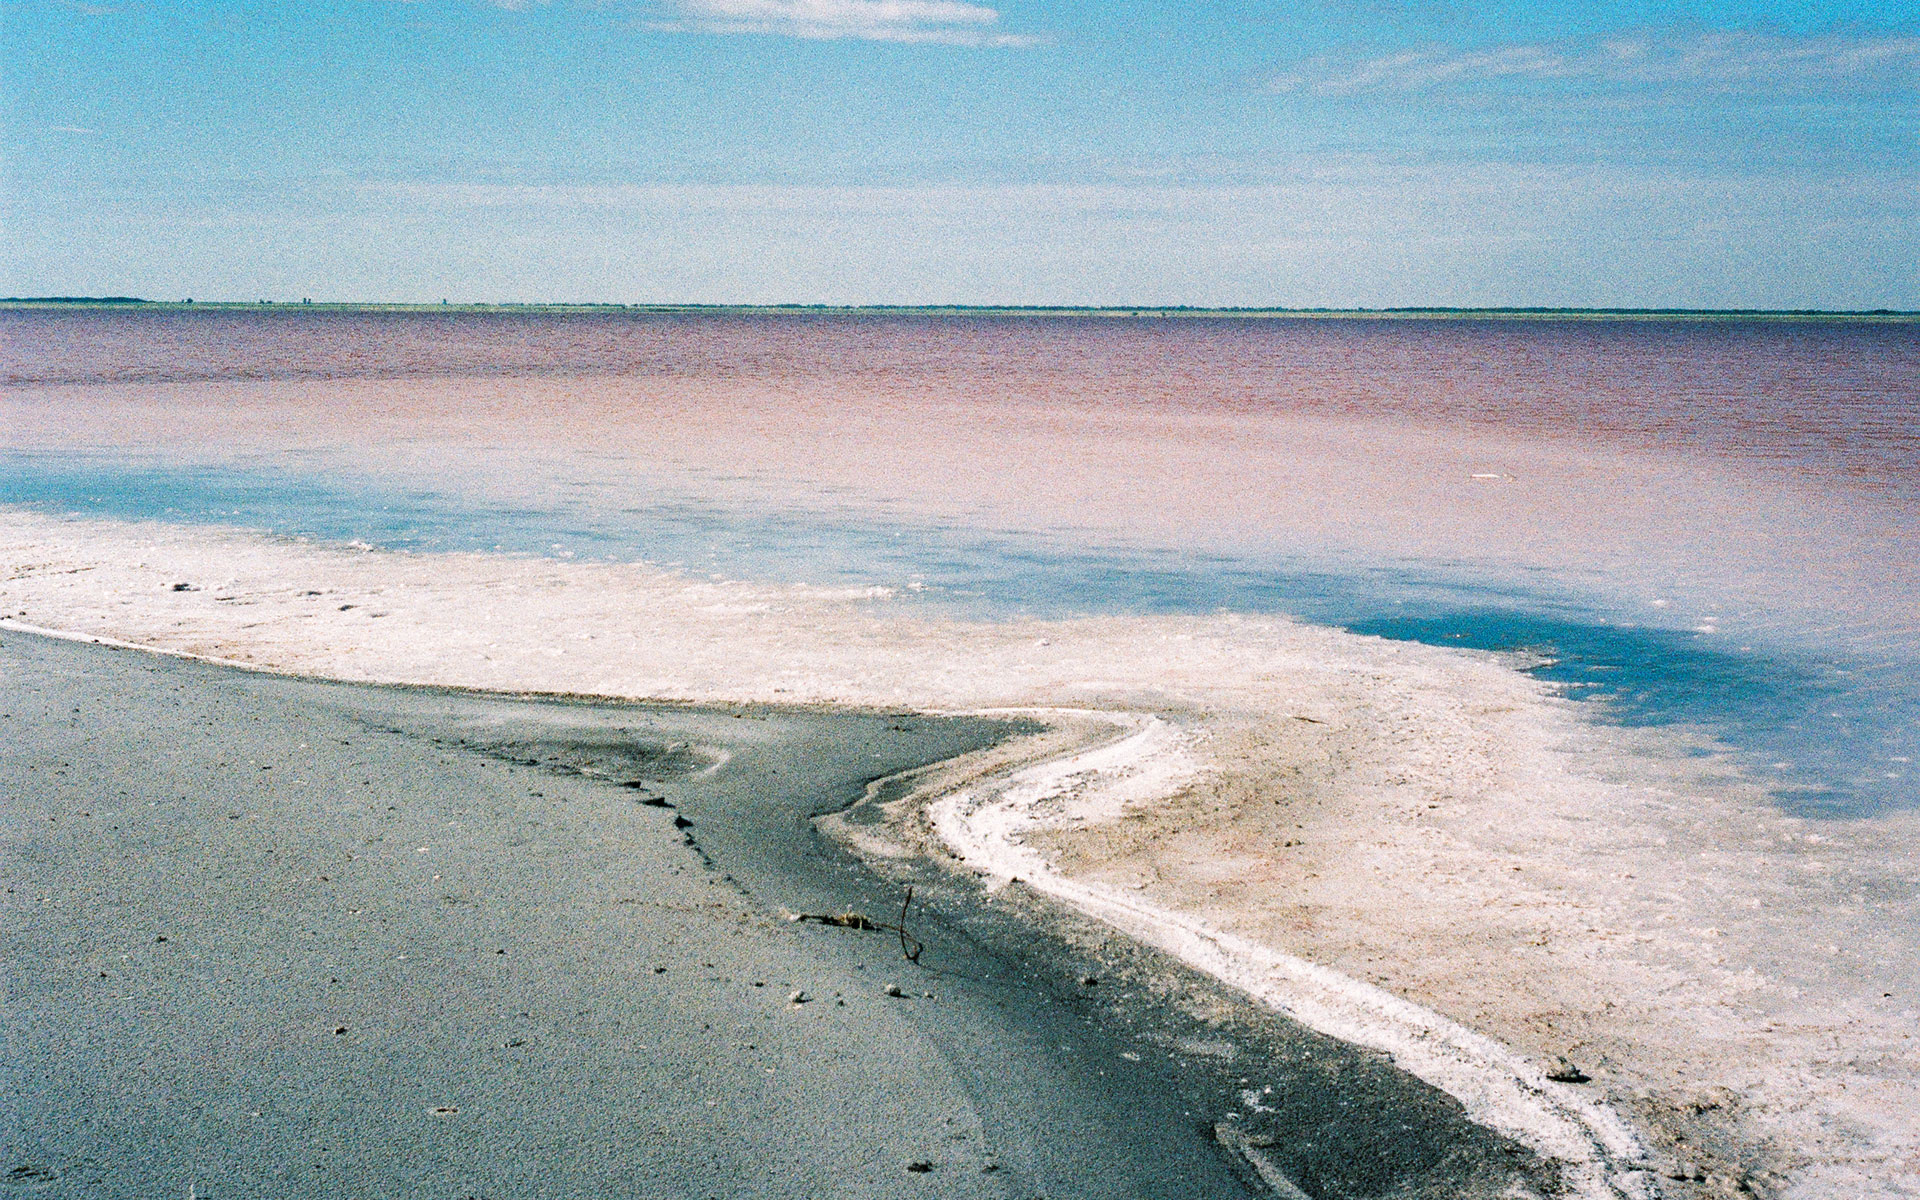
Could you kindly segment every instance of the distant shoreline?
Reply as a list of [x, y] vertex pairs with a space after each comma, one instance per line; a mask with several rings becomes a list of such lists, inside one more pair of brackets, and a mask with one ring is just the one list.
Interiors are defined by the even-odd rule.
[[1374, 308], [1205, 307], [1171, 305], [884, 305], [636, 303], [448, 303], [154, 300], [124, 296], [83, 297], [0, 297], [0, 311], [90, 310], [95, 309], [183, 312], [318, 312], [425, 314], [435, 313], [533, 315], [600, 314], [668, 315], [685, 314], [792, 316], [857, 316], [1070, 317], [1109, 319], [1192, 319], [1563, 320], [1663, 321], [1738, 320], [1897, 323], [1920, 322], [1920, 311], [1883, 309], [1859, 310], [1759, 309], [1484, 307], [1417, 306]]

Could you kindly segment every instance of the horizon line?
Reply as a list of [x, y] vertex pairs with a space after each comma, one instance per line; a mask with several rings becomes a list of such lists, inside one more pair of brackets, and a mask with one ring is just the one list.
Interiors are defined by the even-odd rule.
[[1453, 305], [1320, 306], [1144, 304], [851, 303], [847, 304], [782, 302], [766, 303], [557, 301], [378, 301], [250, 300], [163, 300], [121, 295], [85, 296], [48, 295], [0, 298], [0, 308], [14, 310], [41, 308], [88, 308], [198, 310], [274, 310], [394, 312], [583, 312], [792, 314], [1067, 315], [1118, 317], [1188, 316], [1285, 317], [1496, 316], [1527, 317], [1727, 317], [1920, 319], [1920, 310], [1883, 308], [1859, 309], [1649, 306]]

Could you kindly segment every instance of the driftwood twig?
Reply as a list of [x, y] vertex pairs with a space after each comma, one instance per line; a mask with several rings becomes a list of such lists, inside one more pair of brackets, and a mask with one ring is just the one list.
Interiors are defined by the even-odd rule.
[[811, 922], [833, 927], [872, 931], [893, 932], [898, 936], [901, 952], [908, 961], [918, 964], [925, 947], [907, 928], [906, 922], [915, 889], [908, 887], [898, 920], [894, 923], [877, 922], [860, 913], [850, 910], [838, 913], [809, 913], [791, 914], [788, 919], [797, 923]]
[[910, 885], [907, 890], [898, 921], [893, 928], [899, 935], [901, 951], [907, 960], [917, 965], [925, 946], [907, 931], [905, 924], [914, 890]]

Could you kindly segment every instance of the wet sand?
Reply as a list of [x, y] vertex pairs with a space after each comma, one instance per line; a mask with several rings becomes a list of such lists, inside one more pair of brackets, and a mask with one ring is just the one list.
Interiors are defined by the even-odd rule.
[[[1724, 765], [1685, 737], [1596, 725], [1505, 659], [1236, 616], [939, 622], [873, 590], [718, 582], [638, 566], [363, 551], [211, 530], [54, 520], [12, 511], [1, 533], [0, 623], [64, 629], [301, 675], [516, 692], [568, 691], [687, 704], [946, 711], [1087, 709], [1124, 721], [1153, 716], [1177, 726], [1198, 775], [1166, 796], [1138, 797], [1092, 820], [1035, 826], [1020, 836], [1063, 877], [1156, 909], [1163, 927], [1192, 922], [1346, 977], [1350, 994], [1380, 988], [1426, 1010], [1416, 1022], [1390, 1021], [1357, 1039], [1381, 1049], [1437, 1014], [1524, 1056], [1520, 1084], [1565, 1056], [1594, 1079], [1581, 1090], [1637, 1125], [1668, 1196], [1713, 1196], [1732, 1186], [1781, 1197], [1916, 1195], [1912, 959], [1901, 951], [1911, 920], [1920, 825], [1911, 813], [1839, 824], [1789, 816], [1722, 777]], [[1477, 1118], [1549, 1156], [1561, 1152], [1527, 1131], [1537, 1104], [1485, 1103], [1455, 1089]], [[1319, 1022], [1282, 996], [1276, 1009], [1336, 1037], [1354, 1036], [1347, 1021]], [[1013, 771], [1053, 752], [1025, 738], [1004, 747]]]
[[[1316, 1196], [1471, 1196], [1542, 1187], [1547, 1174], [1523, 1149], [1466, 1123], [1456, 1103], [1386, 1064], [1257, 1009], [1226, 989], [1016, 888], [993, 899], [931, 863], [903, 864], [882, 880], [816, 834], [809, 818], [860, 799], [870, 781], [984, 745], [1012, 732], [1005, 723], [865, 714], [593, 704], [304, 681], [8, 632], [0, 646], [0, 786], [4, 787], [6, 1142], [0, 1194], [64, 1196], [612, 1196], [1225, 1196], [1262, 1194], [1261, 1167]], [[904, 961], [896, 935], [787, 920], [786, 913], [860, 910], [887, 921], [908, 881], [921, 890], [907, 924], [926, 947], [918, 965]]]

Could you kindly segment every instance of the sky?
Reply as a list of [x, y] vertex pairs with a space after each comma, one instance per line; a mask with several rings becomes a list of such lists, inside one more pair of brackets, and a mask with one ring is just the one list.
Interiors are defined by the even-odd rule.
[[1319, 307], [1503, 305], [1920, 309], [1920, 7], [1864, 0], [1814, 5], [1735, 0], [1691, 4], [1338, 0], [1230, 4], [1009, 0], [401, 0], [206, 4], [140, 0], [0, 0], [0, 295], [135, 295], [163, 299], [547, 302], [1178, 304]]

